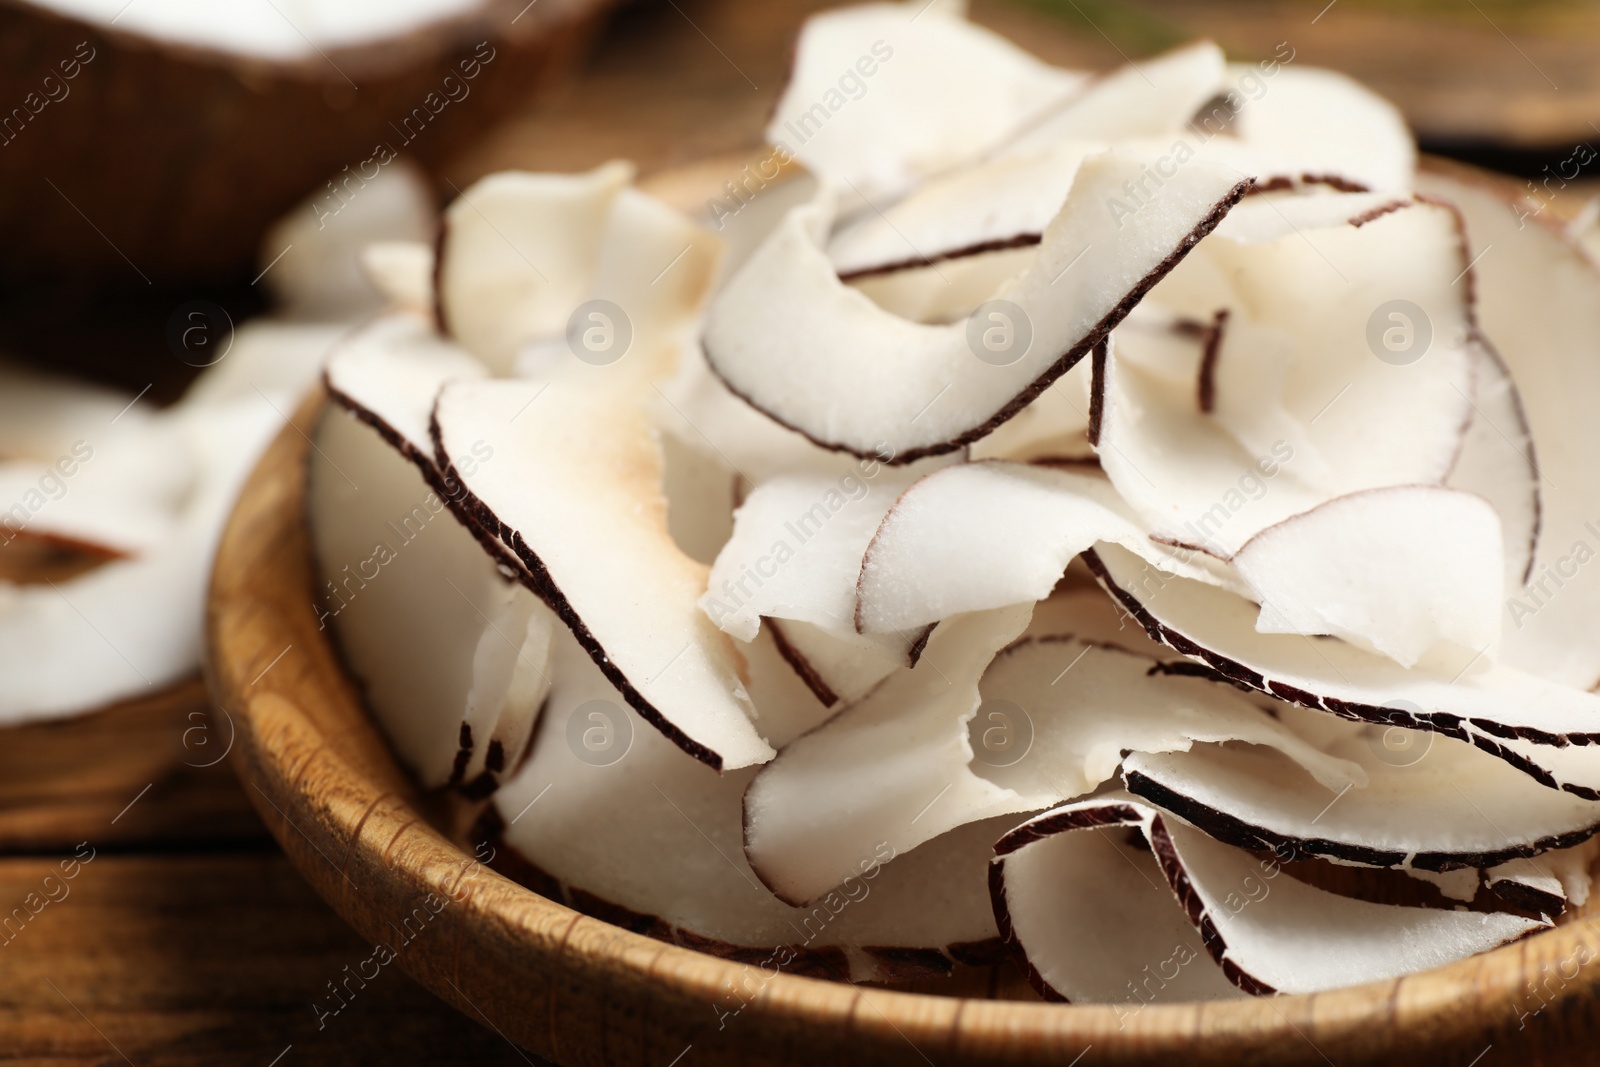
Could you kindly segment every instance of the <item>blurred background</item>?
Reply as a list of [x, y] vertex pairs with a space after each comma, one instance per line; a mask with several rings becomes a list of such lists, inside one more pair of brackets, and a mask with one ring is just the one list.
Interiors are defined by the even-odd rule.
[[[370, 46], [317, 47], [294, 61], [223, 56], [191, 40], [164, 39], [114, 5], [88, 26], [71, 13], [100, 10], [94, 0], [0, 1], [0, 352], [170, 401], [197, 372], [171, 334], [175, 313], [198, 302], [224, 311], [229, 331], [295, 297], [294, 231], [275, 222], [288, 211], [313, 220], [344, 203], [335, 184], [385, 147], [421, 168], [427, 193], [442, 203], [480, 176], [502, 169], [580, 170], [617, 156], [635, 159], [646, 173], [701, 158], [755, 149], [785, 78], [792, 41], [813, 0], [484, 0], [444, 29]], [[309, 1007], [367, 948], [317, 899], [278, 852], [224, 760], [232, 728], [197, 679], [87, 716], [0, 730], [0, 902], [27, 899], [65, 858], [93, 853], [65, 895], [0, 937], [0, 1062], [83, 1064], [533, 1063], [490, 1029], [436, 1001], [392, 968], [328, 1023]], [[1270, 56], [1286, 41], [1298, 63], [1345, 70], [1400, 105], [1424, 149], [1514, 174], [1552, 217], [1575, 216], [1594, 193], [1600, 137], [1600, 5], [1574, 0], [973, 0], [972, 16], [1055, 64], [1101, 70], [1201, 36], [1216, 40], [1238, 61]], [[0, 551], [0, 585], [68, 573]], [[437, 90], [444, 102], [420, 115], [412, 105]]]

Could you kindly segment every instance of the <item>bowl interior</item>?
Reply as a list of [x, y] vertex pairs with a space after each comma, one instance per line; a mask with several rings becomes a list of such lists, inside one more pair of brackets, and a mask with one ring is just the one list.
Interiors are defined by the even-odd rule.
[[[971, 969], [904, 988], [859, 987], [761, 970], [634, 934], [546, 899], [503, 875], [493, 842], [473, 838], [476, 806], [416, 790], [376, 730], [313, 610], [314, 573], [304, 513], [309, 436], [324, 402], [320, 391], [302, 404], [246, 485], [220, 547], [208, 612], [208, 674], [216, 699], [239, 723], [234, 763], [265, 821], [302, 873], [345, 919], [432, 991], [523, 1047], [568, 1064], [670, 1063], [692, 1049], [697, 1063], [1018, 1063], [1130, 1062], [1259, 1063], [1384, 1062], [1406, 1054], [1469, 1064], [1489, 1046], [1547, 1054], [1593, 1044], [1600, 1026], [1581, 1006], [1600, 991], [1595, 900], [1549, 932], [1427, 973], [1323, 994], [1201, 1004], [1046, 1005], [1009, 969]], [[667, 175], [656, 187], [691, 209], [729, 172], [724, 161]]]

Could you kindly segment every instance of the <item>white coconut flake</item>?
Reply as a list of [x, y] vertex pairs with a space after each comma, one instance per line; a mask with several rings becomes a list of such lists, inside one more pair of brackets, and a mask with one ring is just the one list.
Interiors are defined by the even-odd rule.
[[1261, 606], [1256, 628], [1263, 633], [1330, 634], [1385, 654], [1403, 666], [1411, 667], [1431, 651], [1457, 655], [1464, 666], [1499, 641], [1504, 563], [1500, 523], [1492, 505], [1477, 495], [1441, 487], [1421, 486], [1370, 490], [1336, 498], [1257, 533], [1230, 560]]
[[1117, 648], [1093, 645], [1071, 638], [1037, 638], [995, 654], [1026, 625], [1030, 606], [954, 617], [936, 629], [917, 668], [897, 674], [815, 731], [793, 742], [755, 778], [746, 799], [746, 851], [763, 880], [784, 899], [803, 902], [825, 892], [847, 874], [848, 857], [867, 837], [882, 836], [901, 851], [973, 820], [1036, 809], [1086, 794], [1114, 776], [1124, 751], [1184, 749], [1196, 741], [1236, 739], [1279, 747], [1304, 763], [1334, 791], [1360, 776], [1359, 768], [1317, 752], [1225, 685], [1151, 672], [1152, 661]]
[[1216, 168], [1196, 163], [1166, 182], [1140, 212], [1138, 225], [1124, 228], [1126, 220], [1107, 206], [1139, 172], [1140, 159], [1109, 152], [1084, 161], [1063, 208], [1046, 230], [1036, 261], [995, 295], [1006, 304], [982, 308], [966, 322], [937, 326], [911, 322], [889, 313], [840, 281], [821, 244], [833, 217], [824, 203], [796, 209], [720, 293], [710, 308], [704, 342], [711, 367], [737, 395], [824, 446], [866, 456], [887, 448], [895, 463], [955, 449], [992, 431], [1077, 362], [1243, 193], [1245, 186]]

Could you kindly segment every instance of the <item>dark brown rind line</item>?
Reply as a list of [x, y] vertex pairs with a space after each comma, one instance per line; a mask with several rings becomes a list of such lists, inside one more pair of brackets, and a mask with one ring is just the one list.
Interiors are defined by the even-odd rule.
[[1199, 410], [1205, 414], [1211, 414], [1215, 410], [1216, 392], [1216, 370], [1225, 328], [1230, 314], [1229, 309], [1223, 308], [1216, 311], [1212, 321], [1204, 330], [1197, 389]]
[[1432, 731], [1470, 744], [1501, 759], [1548, 787], [1589, 800], [1600, 800], [1600, 790], [1568, 782], [1558, 782], [1549, 771], [1512, 750], [1496, 743], [1494, 738], [1525, 741], [1553, 748], [1600, 745], [1600, 733], [1555, 734], [1528, 727], [1515, 727], [1485, 719], [1463, 717], [1442, 711], [1414, 716], [1400, 709], [1314, 695], [1295, 687], [1268, 680], [1250, 668], [1202, 646], [1157, 620], [1137, 598], [1119, 586], [1093, 548], [1081, 555], [1101, 586], [1157, 641], [1209, 666], [1222, 680], [1314, 710], [1328, 712], [1348, 720]]
[[921, 255], [870, 267], [858, 268], [837, 274], [840, 280], [847, 283], [866, 278], [901, 272], [907, 270], [928, 267], [941, 263], [987, 253], [1036, 246], [1042, 242], [1042, 233], [1024, 233], [1005, 238], [998, 238], [928, 255]]
[[778, 620], [770, 617], [763, 617], [762, 621], [768, 627], [778, 652], [817, 699], [826, 707], [831, 707], [839, 701], [839, 696], [827, 683], [805, 655], [790, 642]]
[[724, 762], [720, 754], [690, 737], [658, 711], [615, 664], [554, 582], [544, 564], [527, 544], [519, 532], [502, 523], [494, 514], [465, 484], [451, 463], [443, 443], [436, 402], [430, 421], [430, 432], [436, 452], [435, 461], [446, 479], [454, 481], [461, 489], [461, 507], [486, 538], [496, 537], [503, 543], [508, 543], [522, 565], [517, 577], [550, 607], [628, 704], [648, 723], [685, 752], [721, 773]]
[[1533, 857], [1549, 851], [1575, 846], [1600, 833], [1600, 824], [1538, 839], [1525, 844], [1475, 852], [1426, 851], [1413, 853], [1400, 849], [1383, 849], [1324, 838], [1298, 837], [1246, 822], [1234, 815], [1203, 804], [1138, 771], [1125, 771], [1123, 777], [1127, 790], [1197, 826], [1213, 839], [1251, 851], [1269, 851], [1284, 861], [1314, 857], [1337, 860], [1377, 868], [1410, 868], [1441, 873], [1467, 868], [1487, 869], [1515, 859]]
[[708, 368], [731, 393], [778, 424], [804, 437], [820, 448], [874, 459], [892, 466], [905, 465], [926, 457], [955, 451], [986, 436], [1013, 417], [1066, 373], [1107, 336], [1142, 300], [1147, 293], [1185, 258], [1195, 245], [1212, 231], [1253, 186], [1254, 178], [1246, 178], [1231, 189], [1161, 263], [1154, 268], [1077, 343], [1071, 346], [1035, 379], [983, 423], [943, 442], [914, 448], [887, 458], [841, 443], [821, 440], [806, 430], [789, 422], [756, 402], [730, 382], [718, 368], [714, 353], [702, 342], [702, 348]]

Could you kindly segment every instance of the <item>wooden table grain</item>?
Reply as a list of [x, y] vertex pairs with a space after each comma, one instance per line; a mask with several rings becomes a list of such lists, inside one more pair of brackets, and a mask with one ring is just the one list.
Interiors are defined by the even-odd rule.
[[[301, 882], [263, 828], [225, 761], [232, 725], [197, 679], [76, 720], [0, 730], [0, 1063], [173, 1065], [229, 1063], [274, 1067], [314, 1064], [539, 1063], [472, 1018], [436, 1000], [394, 968], [352, 986], [348, 975], [373, 953]], [[751, 146], [780, 88], [796, 25], [823, 0], [680, 0], [635, 5], [621, 12], [582, 76], [505, 125], [449, 167], [445, 176], [458, 184], [507, 166], [572, 170], [616, 156], [634, 157], [648, 171]], [[1055, 61], [1105, 66], [1154, 47], [1123, 24], [1080, 24], [1031, 6], [979, 0], [976, 16]], [[1246, 21], [1236, 5], [1217, 5], [1219, 34], [1245, 46], [1274, 37], [1273, 19], [1301, 24], [1299, 40], [1312, 40], [1307, 12], [1257, 6], [1258, 21]], [[1352, 24], [1381, 17], [1359, 4]], [[1541, 131], [1565, 131], [1542, 110]], [[344, 990], [344, 1007], [332, 1014], [334, 987]], [[1332, 21], [1329, 39], [1355, 32]], [[1190, 25], [1204, 21], [1193, 6], [1183, 16]], [[1507, 77], [1527, 79], [1516, 59]], [[1107, 8], [1085, 2], [1079, 15]]]

